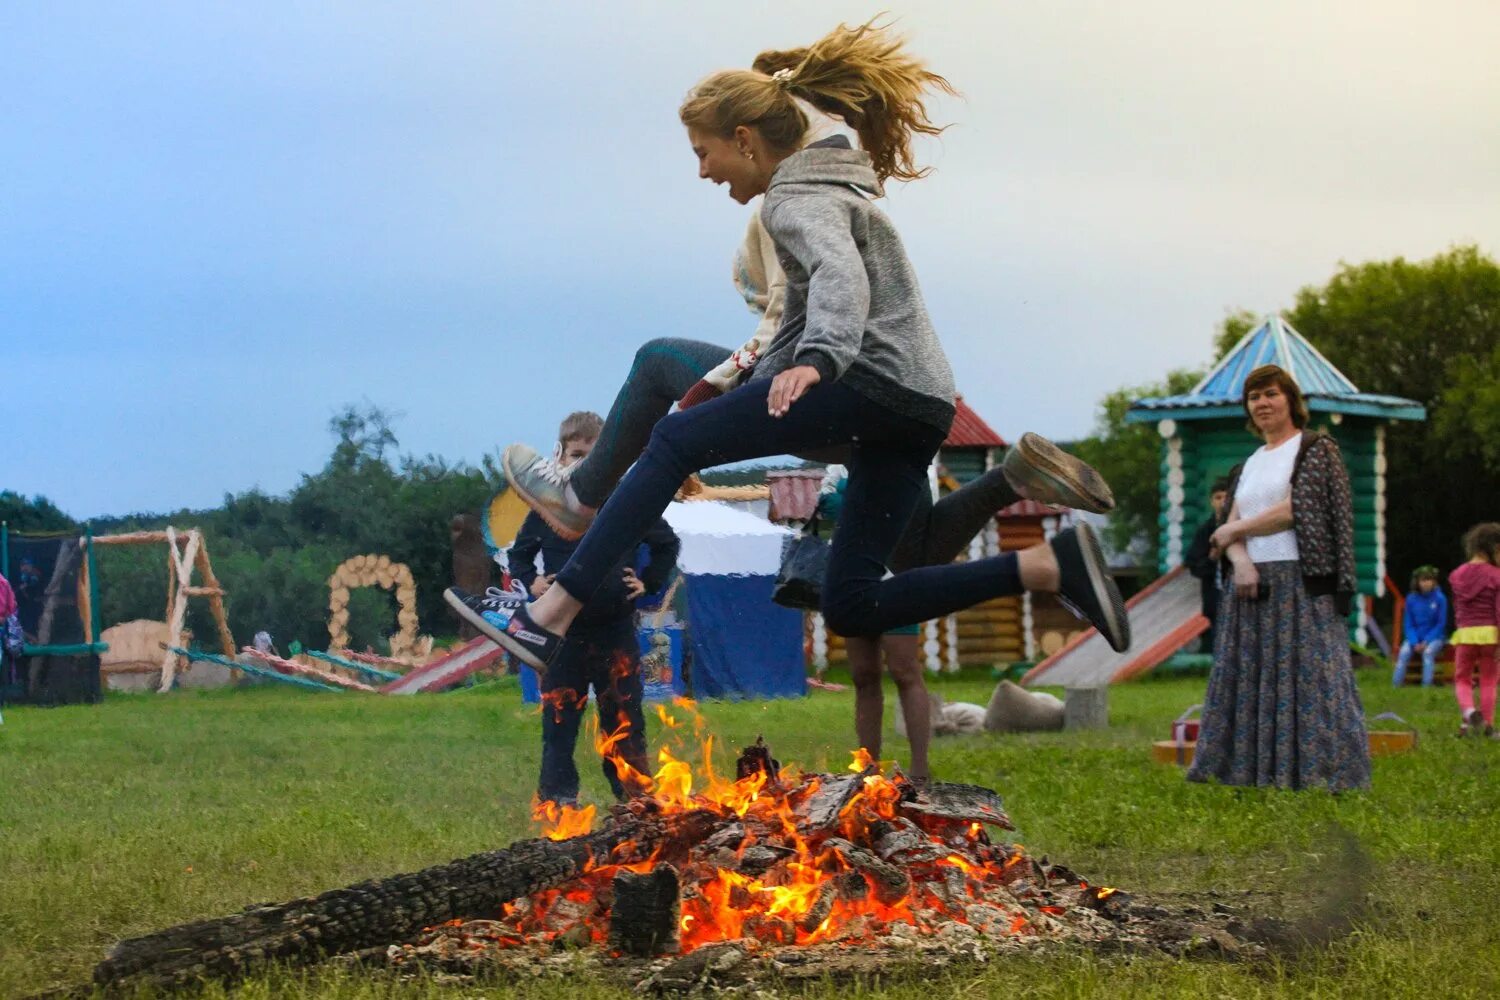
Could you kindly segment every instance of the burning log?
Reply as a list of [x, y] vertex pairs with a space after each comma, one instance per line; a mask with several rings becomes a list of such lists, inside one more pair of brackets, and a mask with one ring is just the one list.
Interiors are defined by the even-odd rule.
[[621, 859], [618, 855], [642, 856], [660, 844], [677, 849], [703, 838], [717, 818], [707, 812], [691, 811], [671, 816], [623, 822], [590, 835], [560, 841], [530, 840], [415, 872], [369, 881], [281, 904], [254, 906], [232, 916], [190, 923], [119, 943], [94, 970], [93, 982], [108, 989], [145, 984], [167, 989], [207, 980], [232, 980], [271, 960], [299, 962], [415, 938], [423, 929], [457, 919], [490, 916], [508, 902], [570, 881], [591, 865]]
[[802, 826], [809, 831], [818, 831], [833, 828], [844, 808], [863, 788], [863, 774], [845, 774], [834, 776], [827, 776], [821, 779], [816, 789], [797, 809]]
[[736, 776], [738, 781], [751, 777], [758, 773], [765, 773], [768, 784], [775, 783], [779, 778], [779, 761], [772, 758], [770, 748], [765, 742], [763, 736], [758, 735], [755, 745], [742, 749], [736, 763]]
[[893, 865], [841, 838], [828, 838], [826, 845], [835, 849], [850, 866], [870, 877], [876, 900], [884, 904], [890, 905], [906, 897], [911, 887], [911, 878], [905, 871]]
[[754, 845], [743, 850], [733, 868], [739, 872], [752, 876], [762, 875], [790, 855], [790, 851], [767, 845]]
[[797, 925], [799, 929], [806, 933], [813, 933], [831, 915], [834, 904], [840, 896], [841, 888], [839, 881], [829, 881], [820, 888], [818, 894], [809, 910], [800, 918]]
[[887, 829], [874, 840], [875, 853], [884, 860], [893, 864], [910, 865], [934, 861], [950, 852], [941, 844], [937, 844], [923, 831], [908, 819], [900, 818], [894, 823], [884, 825]]
[[679, 949], [678, 929], [680, 894], [680, 884], [677, 870], [668, 863], [642, 874], [623, 869], [613, 878], [613, 901], [609, 927], [609, 942], [611, 947], [627, 954], [643, 957], [674, 953]]
[[712, 851], [724, 848], [733, 849], [738, 848], [744, 841], [747, 835], [746, 826], [741, 822], [733, 822], [727, 824], [708, 838], [704, 843], [705, 848]]
[[925, 787], [918, 798], [902, 800], [897, 807], [900, 812], [920, 817], [964, 823], [978, 822], [1000, 827], [1007, 830], [1014, 830], [1014, 826], [1005, 812], [999, 795], [992, 790], [975, 785], [956, 783], [932, 782]]

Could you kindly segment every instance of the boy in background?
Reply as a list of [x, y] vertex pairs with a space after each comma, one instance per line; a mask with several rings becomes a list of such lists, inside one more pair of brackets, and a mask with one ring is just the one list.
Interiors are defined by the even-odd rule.
[[1447, 636], [1448, 602], [1438, 583], [1439, 572], [1436, 566], [1424, 565], [1413, 572], [1409, 593], [1406, 597], [1403, 618], [1403, 640], [1398, 653], [1393, 675], [1393, 685], [1398, 687], [1404, 684], [1408, 665], [1414, 653], [1423, 657], [1422, 683], [1424, 687], [1433, 685], [1436, 659], [1445, 644]]
[[1218, 574], [1220, 561], [1211, 556], [1211, 535], [1227, 514], [1228, 480], [1222, 477], [1212, 483], [1210, 492], [1211, 514], [1199, 527], [1185, 555], [1184, 560], [1191, 574], [1200, 580], [1201, 612], [1209, 621], [1209, 627], [1201, 637], [1200, 648], [1211, 654], [1214, 646], [1214, 629], [1219, 600]]
[[[623, 561], [589, 599], [553, 663], [540, 679], [543, 705], [542, 762], [537, 798], [560, 805], [576, 805], [580, 780], [574, 757], [579, 729], [591, 686], [594, 692], [601, 733], [621, 736], [613, 751], [634, 770], [649, 775], [642, 697], [643, 686], [635, 617], [635, 599], [660, 590], [674, 570], [681, 542], [664, 519], [659, 519], [643, 539], [649, 558], [638, 577], [632, 565]], [[511, 573], [534, 599], [544, 594], [579, 542], [561, 538], [533, 511], [521, 525], [508, 556]], [[588, 455], [598, 439], [604, 421], [596, 413], [581, 411], [569, 415], [559, 427], [558, 465], [566, 470]], [[601, 765], [617, 801], [628, 795], [612, 759], [605, 756]], [[542, 566], [539, 572], [535, 561], [540, 554]]]

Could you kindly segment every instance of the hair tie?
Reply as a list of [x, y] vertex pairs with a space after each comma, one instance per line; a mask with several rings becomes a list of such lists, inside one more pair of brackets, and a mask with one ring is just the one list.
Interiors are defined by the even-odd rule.
[[791, 68], [783, 68], [775, 71], [772, 75], [772, 79], [779, 85], [784, 88], [789, 88], [795, 71]]

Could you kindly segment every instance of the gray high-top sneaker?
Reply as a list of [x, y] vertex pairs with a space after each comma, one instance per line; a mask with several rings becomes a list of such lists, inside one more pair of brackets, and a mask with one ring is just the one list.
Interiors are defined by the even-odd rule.
[[1049, 543], [1057, 560], [1060, 574], [1060, 585], [1056, 596], [1067, 609], [1096, 628], [1115, 651], [1124, 653], [1131, 645], [1130, 620], [1121, 595], [1110, 573], [1102, 550], [1090, 525], [1085, 522], [1057, 533]]
[[568, 540], [577, 540], [585, 533], [593, 519], [593, 513], [574, 510], [567, 502], [566, 489], [568, 470], [561, 468], [554, 459], [542, 455], [526, 445], [512, 444], [503, 451], [501, 464], [508, 482], [520, 497], [560, 536]]
[[1031, 432], [1026, 432], [1007, 453], [1002, 463], [1004, 474], [1018, 494], [1025, 498], [1052, 505], [1103, 513], [1112, 510], [1115, 504], [1111, 489], [1097, 471], [1081, 460], [1063, 451], [1051, 441]]

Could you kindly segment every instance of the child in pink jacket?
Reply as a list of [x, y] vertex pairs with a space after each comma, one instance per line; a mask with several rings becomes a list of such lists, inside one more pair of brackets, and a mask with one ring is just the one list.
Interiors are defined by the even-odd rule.
[[[1482, 729], [1484, 736], [1493, 738], [1497, 690], [1500, 679], [1500, 662], [1495, 655], [1500, 643], [1500, 523], [1479, 523], [1465, 534], [1464, 545], [1468, 561], [1450, 573], [1449, 580], [1455, 610], [1456, 630], [1451, 640], [1455, 648], [1455, 692], [1462, 718], [1459, 735], [1464, 736]], [[1477, 669], [1479, 686], [1479, 708], [1475, 708], [1471, 686]]]

